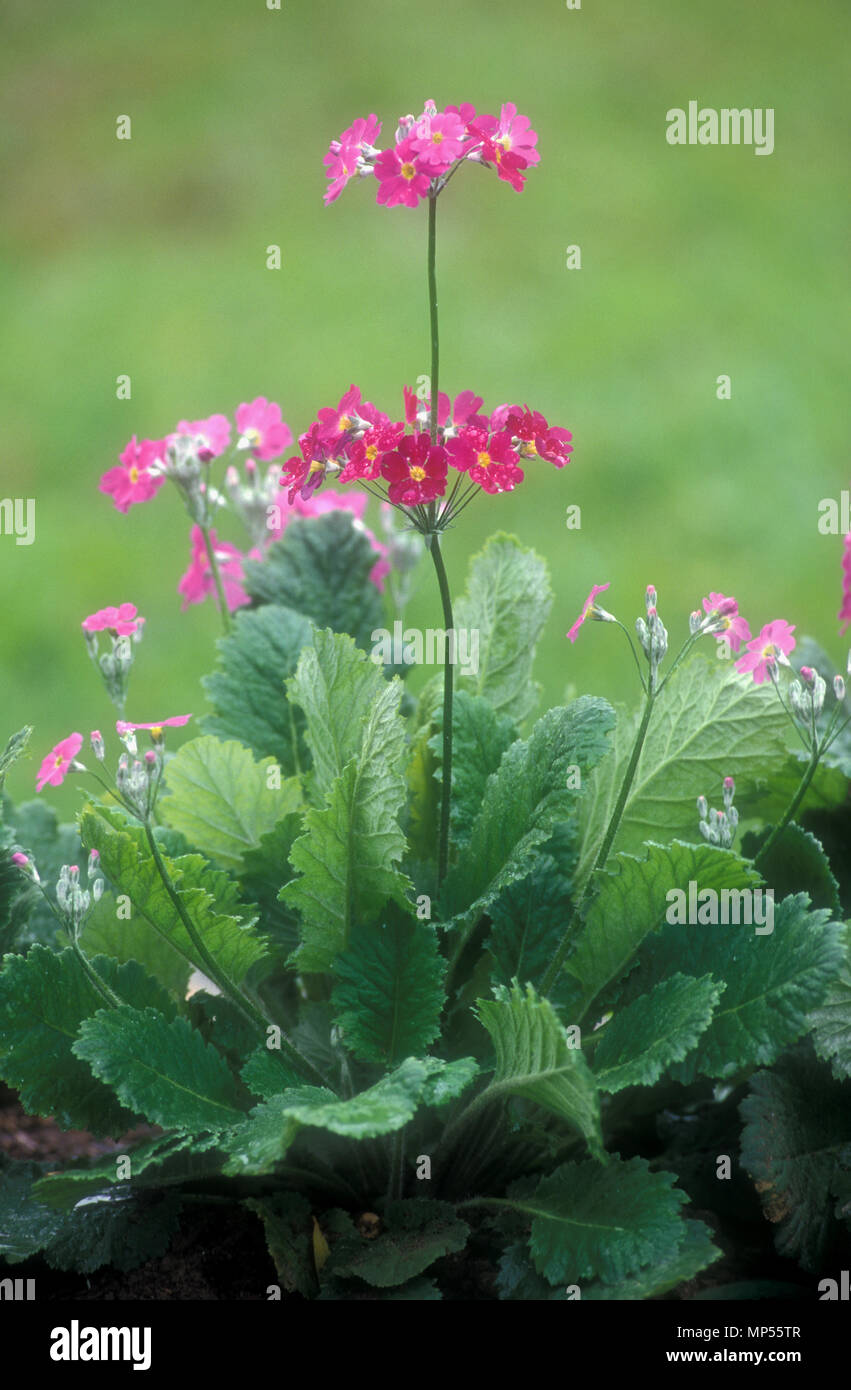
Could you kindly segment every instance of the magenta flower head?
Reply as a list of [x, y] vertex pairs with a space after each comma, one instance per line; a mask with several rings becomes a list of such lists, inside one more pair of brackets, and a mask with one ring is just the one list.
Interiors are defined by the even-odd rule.
[[137, 615], [137, 608], [128, 602], [120, 605], [107, 607], [85, 618], [81, 625], [84, 631], [88, 633], [110, 630], [119, 636], [133, 635], [145, 620]]
[[220, 455], [228, 448], [230, 441], [231, 424], [227, 417], [222, 414], [214, 414], [207, 418], [191, 422], [184, 420], [178, 422], [176, 435], [193, 437], [196, 443], [197, 457], [202, 462], [207, 462]]
[[844, 539], [844, 550], [842, 560], [843, 577], [841, 606], [837, 616], [840, 623], [840, 636], [844, 634], [851, 620], [851, 532]]
[[366, 118], [358, 118], [342, 134], [338, 140], [332, 140], [328, 152], [323, 160], [330, 185], [323, 198], [327, 205], [336, 200], [352, 177], [366, 175], [372, 172], [372, 164], [379, 151], [374, 147], [382, 129], [376, 115], [372, 114]]
[[67, 773], [74, 765], [74, 761], [83, 743], [83, 738], [80, 733], [74, 732], [55, 746], [42, 762], [36, 781], [36, 791], [40, 792], [46, 784], [56, 787], [62, 783]]
[[12, 862], [18, 866], [23, 868], [28, 867], [29, 863], [28, 857], [24, 854], [20, 852], [14, 852], [11, 857]]
[[794, 626], [790, 626], [785, 620], [775, 620], [763, 627], [759, 635], [747, 643], [747, 651], [736, 663], [736, 670], [743, 674], [752, 673], [755, 684], [762, 684], [768, 675], [773, 677], [778, 662], [788, 665], [788, 654], [794, 649], [796, 642], [793, 636]]
[[259, 397], [250, 403], [243, 403], [237, 409], [235, 415], [236, 425], [239, 432], [238, 448], [249, 449], [258, 460], [267, 461], [280, 457], [292, 442], [292, 432], [283, 420], [280, 406], [269, 401], [264, 397]]
[[[178, 591], [183, 597], [181, 608], [184, 612], [192, 604], [201, 602], [215, 592], [215, 581], [210, 565], [203, 533], [197, 523], [191, 530], [192, 553], [189, 566], [178, 582]], [[230, 612], [249, 602], [248, 595], [242, 586], [243, 574], [243, 554], [230, 543], [218, 540], [215, 529], [211, 527], [209, 532], [210, 542], [215, 554], [228, 608]], [[260, 558], [260, 551], [254, 550], [249, 553], [251, 558]]]
[[120, 720], [116, 722], [116, 730], [119, 736], [140, 730], [150, 731], [155, 738], [166, 727], [184, 727], [192, 717], [192, 713], [187, 715], [175, 716], [152, 723], [139, 723]]
[[717, 641], [728, 641], [733, 652], [738, 652], [744, 642], [750, 641], [751, 635], [747, 620], [738, 613], [738, 604], [736, 599], [716, 592], [711, 592], [702, 602], [706, 617], [704, 630], [715, 635]]
[[574, 643], [581, 627], [588, 618], [600, 621], [615, 621], [614, 617], [597, 605], [595, 601], [598, 594], [607, 590], [610, 586], [610, 581], [602, 585], [594, 585], [578, 617], [566, 635], [569, 640]]
[[120, 456], [120, 464], [101, 476], [99, 490], [112, 497], [117, 510], [126, 513], [131, 505], [151, 500], [165, 480], [163, 465], [167, 440], [154, 441], [146, 439], [138, 443], [135, 434]]

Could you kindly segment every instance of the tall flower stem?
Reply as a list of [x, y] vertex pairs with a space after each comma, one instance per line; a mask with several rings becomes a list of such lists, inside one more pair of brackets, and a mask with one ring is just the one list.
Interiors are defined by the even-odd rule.
[[796, 790], [783, 816], [755, 857], [754, 863], [757, 867], [765, 858], [772, 847], [781, 836], [796, 813], [808, 789], [817, 769], [822, 750], [821, 746], [816, 743], [808, 765]]
[[215, 586], [224, 634], [229, 635], [231, 628], [231, 618], [224, 591], [223, 583], [215, 553], [211, 540], [209, 527], [204, 525], [200, 526], [209, 563]]
[[437, 443], [438, 411], [439, 353], [439, 339], [436, 270], [436, 214], [437, 200], [435, 196], [430, 196], [428, 202], [428, 239], [427, 258], [431, 351], [430, 395], [430, 432], [432, 444]]
[[[447, 637], [444, 646], [444, 676], [442, 754], [442, 786], [438, 857], [437, 885], [439, 890], [445, 877], [448, 867], [452, 772], [453, 669], [452, 660], [454, 643]], [[440, 546], [439, 534], [435, 531], [427, 539], [437, 576], [443, 609], [444, 625], [447, 634], [453, 630], [453, 618], [449, 586]]]
[[[649, 726], [657, 693], [655, 681], [655, 672], [651, 671], [647, 689], [644, 710], [631, 755], [621, 786], [617, 801], [595, 861], [589, 883], [595, 873], [604, 867], [618, 831], [632, 786]], [[546, 996], [552, 988], [561, 970], [569, 948], [572, 933], [578, 921], [584, 894], [576, 902], [570, 923], [541, 982], [541, 993]]]

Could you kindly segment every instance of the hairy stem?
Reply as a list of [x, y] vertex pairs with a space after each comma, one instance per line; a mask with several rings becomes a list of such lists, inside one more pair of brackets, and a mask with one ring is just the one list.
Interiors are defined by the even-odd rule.
[[208, 559], [216, 590], [219, 608], [223, 627], [224, 635], [229, 635], [232, 626], [230, 614], [225, 595], [221, 575], [210, 536], [210, 529], [206, 526], [200, 526]]
[[437, 290], [436, 277], [436, 216], [437, 200], [433, 195], [429, 198], [428, 225], [428, 239], [427, 260], [431, 350], [430, 399], [430, 434], [433, 445], [437, 443], [438, 413], [439, 345]]
[[[444, 669], [441, 808], [438, 853], [437, 887], [439, 891], [448, 868], [450, 818], [452, 779], [453, 655], [453, 645], [448, 636], [444, 644]], [[443, 609], [444, 625], [447, 634], [453, 630], [453, 616], [448, 581], [441, 551], [439, 535], [435, 532], [427, 539], [437, 575]]]

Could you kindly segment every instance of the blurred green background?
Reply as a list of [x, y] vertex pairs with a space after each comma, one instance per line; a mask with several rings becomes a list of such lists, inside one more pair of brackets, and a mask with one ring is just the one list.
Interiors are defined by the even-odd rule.
[[[593, 582], [612, 581], [607, 603], [630, 627], [651, 579], [674, 643], [685, 632], [688, 613], [712, 587], [737, 596], [754, 629], [780, 615], [817, 636], [844, 666], [844, 645], [837, 635], [841, 540], [818, 533], [818, 500], [848, 486], [843, 364], [848, 296], [843, 144], [849, 20], [848, 0], [719, 0], [708, 6], [676, 0], [589, 0], [576, 12], [557, 0], [524, 4], [295, 3], [270, 11], [263, 0], [63, 0], [62, 5], [3, 0], [2, 418], [0, 497], [36, 497], [36, 543], [26, 548], [0, 536], [2, 735], [34, 721], [33, 757], [9, 777], [13, 797], [30, 796], [39, 758], [68, 731], [110, 726], [111, 712], [78, 631], [81, 618], [96, 608], [130, 599], [149, 620], [132, 683], [127, 716], [145, 720], [206, 707], [197, 680], [212, 667], [219, 620], [210, 602], [181, 614], [175, 586], [188, 561], [188, 521], [172, 488], [122, 517], [96, 486], [132, 433], [157, 438], [177, 424], [264, 395], [279, 401], [295, 435], [355, 380], [370, 399], [395, 414], [403, 385], [428, 370], [424, 209], [378, 209], [372, 184], [355, 184], [325, 210], [322, 155], [353, 117], [376, 111], [390, 140], [399, 114], [468, 99], [484, 111], [512, 99], [538, 130], [541, 159], [521, 196], [476, 168], [461, 172], [439, 204], [438, 246], [443, 389], [476, 388], [489, 404], [525, 400], [574, 432], [575, 454], [568, 470], [541, 469], [512, 495], [476, 501], [445, 545], [451, 583], [460, 592], [469, 556], [493, 530], [508, 529], [548, 558], [557, 595], [537, 667], [550, 704], [569, 687], [632, 700], [634, 675], [619, 634], [594, 625], [571, 650], [563, 636]], [[667, 146], [665, 112], [694, 98], [701, 106], [775, 108], [775, 149]], [[435, 579], [423, 565], [408, 622], [440, 626]], [[50, 796], [67, 813], [80, 798], [73, 782]], [[582, 530], [565, 530], [567, 504], [582, 506]], [[266, 270], [265, 248], [280, 243], [284, 268]], [[132, 376], [132, 400], [116, 400], [117, 374]], [[582, 270], [565, 269], [567, 245], [581, 245]], [[718, 374], [732, 376], [732, 400], [716, 400]], [[116, 118], [132, 117], [132, 141], [116, 140]]]

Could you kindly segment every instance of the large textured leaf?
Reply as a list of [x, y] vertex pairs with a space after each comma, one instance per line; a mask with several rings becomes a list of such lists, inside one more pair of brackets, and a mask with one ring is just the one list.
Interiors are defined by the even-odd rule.
[[447, 878], [444, 895], [445, 913], [461, 926], [475, 921], [503, 888], [529, 872], [529, 853], [548, 839], [555, 825], [573, 819], [582, 792], [575, 788], [574, 766], [583, 782], [604, 753], [615, 716], [606, 701], [584, 696], [568, 706], [551, 709], [536, 723], [528, 740], [515, 742], [504, 755], [497, 772], [487, 782], [483, 803], [473, 827], [469, 848]]
[[[685, 1233], [682, 1245], [666, 1258], [643, 1267], [624, 1280], [607, 1285], [597, 1278], [581, 1285], [581, 1301], [622, 1300], [642, 1301], [662, 1294], [693, 1278], [717, 1259], [721, 1253], [711, 1242], [709, 1229], [701, 1222], [688, 1219], [683, 1222]], [[552, 1286], [534, 1269], [526, 1246], [519, 1243], [508, 1247], [501, 1259], [497, 1286], [501, 1299], [532, 1301], [570, 1301], [566, 1286]]]
[[289, 859], [292, 848], [302, 829], [302, 815], [296, 812], [287, 815], [262, 837], [257, 848], [245, 852], [240, 879], [246, 898], [257, 905], [264, 935], [274, 944], [276, 954], [285, 958], [298, 946], [298, 913], [279, 900], [278, 895], [282, 886], [290, 880], [292, 874]]
[[[677, 671], [657, 702], [612, 852], [638, 850], [644, 841], [694, 840], [698, 835], [696, 797], [706, 795], [711, 804], [720, 804], [723, 777], [732, 775], [736, 783], [736, 802], [742, 816], [757, 815], [766, 820], [785, 807], [804, 768], [787, 753], [788, 721], [769, 682], [760, 687], [736, 671], [733, 664], [695, 656]], [[631, 718], [620, 715], [612, 752], [595, 772], [580, 811], [584, 834], [576, 884], [586, 884], [618, 797], [640, 717], [637, 713]], [[835, 773], [822, 780], [842, 796]], [[807, 803], [818, 797], [818, 778]]]
[[389, 683], [348, 637], [317, 631], [313, 646], [305, 649], [289, 688], [290, 697], [303, 707], [307, 720], [306, 736], [313, 756], [315, 797], [325, 803], [306, 812], [303, 835], [294, 843], [289, 860], [300, 876], [281, 889], [280, 900], [302, 912], [301, 945], [294, 959], [304, 971], [329, 971], [335, 957], [348, 945], [353, 924], [372, 921], [390, 899], [404, 907], [408, 880], [396, 869], [406, 845], [397, 820], [405, 798], [405, 729], [397, 710], [403, 686], [397, 679]]
[[532, 551], [522, 547], [514, 537], [502, 533], [490, 537], [482, 552], [472, 558], [465, 595], [455, 606], [455, 626], [479, 634], [478, 672], [474, 675], [458, 675], [459, 688], [484, 697], [499, 712], [518, 722], [526, 718], [538, 703], [538, 686], [530, 679], [536, 646], [550, 611], [552, 596], [545, 562]]
[[275, 758], [286, 778], [302, 770], [307, 761], [302, 735], [303, 719], [286, 698], [285, 681], [294, 673], [301, 650], [310, 639], [311, 624], [305, 616], [279, 604], [268, 604], [256, 610], [245, 609], [235, 612], [232, 633], [218, 641], [218, 668], [202, 680], [215, 712], [203, 719], [204, 731], [224, 739], [237, 739], [252, 749], [258, 756]]
[[[161, 879], [141, 828], [124, 822], [109, 808], [86, 806], [80, 816], [81, 835], [86, 849], [98, 848], [103, 870], [118, 894], [129, 897], [134, 913], [141, 915], [158, 934], [194, 966], [200, 966], [192, 940]], [[211, 866], [200, 855], [184, 855], [172, 860], [163, 855], [166, 868], [182, 903], [210, 954], [236, 983], [241, 982], [252, 965], [266, 954], [266, 945], [253, 930], [254, 917], [246, 917], [238, 899], [239, 887], [222, 871]]]
[[243, 1204], [258, 1215], [262, 1222], [269, 1252], [275, 1264], [278, 1279], [286, 1292], [297, 1292], [308, 1298], [315, 1297], [319, 1289], [314, 1256], [311, 1210], [309, 1202], [297, 1193], [283, 1192], [259, 1200], [249, 1199]]
[[333, 999], [345, 1044], [358, 1058], [393, 1066], [405, 1058], [423, 1052], [438, 1035], [440, 1015], [445, 997], [442, 982], [446, 964], [439, 951], [434, 927], [398, 913], [390, 915], [386, 923], [355, 928], [350, 945], [336, 961], [334, 969], [338, 980]]
[[[72, 1050], [84, 1022], [104, 1006], [104, 999], [87, 976], [71, 948], [57, 953], [36, 943], [27, 956], [7, 955], [0, 977], [0, 1071], [7, 1084], [19, 1090], [24, 1107], [31, 1113], [54, 1116], [60, 1127], [87, 1129], [96, 1133], [117, 1135], [129, 1128], [137, 1109], [131, 1102], [126, 1110]], [[122, 965], [102, 957], [92, 961], [93, 969], [122, 998], [141, 1007], [151, 1004], [167, 1009], [171, 1008], [160, 988], [135, 962]]]
[[844, 935], [845, 951], [838, 975], [831, 983], [823, 1001], [812, 1012], [809, 1020], [816, 1052], [823, 1059], [830, 1062], [834, 1076], [838, 1079], [851, 1078], [851, 923], [845, 927]]
[[[606, 872], [598, 876], [596, 895], [586, 913], [585, 922], [577, 934], [573, 953], [569, 958], [565, 969], [579, 984], [582, 1013], [605, 986], [619, 979], [646, 938], [666, 924], [666, 915], [676, 902], [670, 895], [675, 892], [688, 893], [690, 884], [695, 884], [697, 893], [710, 889], [719, 892], [746, 889], [760, 883], [759, 873], [733, 853], [707, 844], [693, 845], [675, 842], [669, 846], [646, 844], [643, 859], [620, 853], [614, 862], [618, 872]], [[684, 933], [702, 929], [679, 927], [670, 939], [678, 942]], [[682, 965], [678, 952], [670, 962]], [[709, 971], [687, 971], [683, 973], [700, 975]]]
[[751, 1078], [751, 1094], [739, 1107], [745, 1122], [742, 1135], [742, 1163], [754, 1180], [768, 1218], [775, 1226], [775, 1240], [779, 1253], [796, 1258], [809, 1270], [821, 1270], [822, 1256], [834, 1228], [833, 1202], [847, 1176], [839, 1157], [851, 1141], [851, 1082], [832, 1082], [827, 1068], [805, 1053], [784, 1058], [772, 1072], [762, 1071]]
[[192, 966], [166, 939], [157, 933], [141, 915], [119, 915], [119, 908], [114, 894], [106, 891], [86, 919], [80, 938], [82, 946], [88, 956], [103, 954], [121, 962], [134, 960], [176, 997], [184, 1000]]
[[[171, 1132], [144, 1142], [122, 1155], [110, 1154], [86, 1168], [66, 1169], [43, 1176], [33, 1185], [33, 1195], [40, 1202], [59, 1210], [70, 1210], [83, 1200], [102, 1194], [105, 1201], [111, 1197], [123, 1201], [127, 1194], [200, 1178], [220, 1168], [221, 1162], [218, 1156], [210, 1152], [216, 1142], [215, 1136], [206, 1135], [201, 1137]], [[130, 1172], [118, 1177], [118, 1158], [122, 1159], [122, 1175], [129, 1159]]]
[[458, 1217], [449, 1203], [419, 1198], [386, 1203], [380, 1232], [374, 1240], [365, 1240], [358, 1232], [350, 1216], [342, 1211], [332, 1211], [324, 1221], [331, 1249], [327, 1270], [328, 1276], [357, 1277], [376, 1287], [390, 1287], [400, 1285], [428, 1269], [437, 1259], [464, 1249], [470, 1228]]
[[593, 1064], [595, 1079], [600, 1089], [612, 1093], [634, 1085], [652, 1085], [669, 1065], [684, 1058], [708, 1026], [724, 986], [707, 975], [701, 979], [675, 974], [624, 1008], [616, 1011], [595, 1049]]
[[74, 1055], [88, 1063], [95, 1075], [113, 1088], [123, 1103], [155, 1124], [186, 1131], [221, 1130], [233, 1125], [241, 1116], [237, 1086], [222, 1057], [182, 1017], [170, 1021], [155, 1009], [140, 1010], [124, 1006], [118, 1009], [103, 1010], [83, 1023], [78, 1040], [73, 1044]]
[[758, 858], [760, 871], [765, 881], [773, 886], [777, 901], [795, 892], [806, 892], [814, 908], [827, 908], [836, 919], [842, 914], [837, 883], [822, 845], [811, 833], [792, 821], [764, 856], [758, 853], [771, 832], [768, 828], [757, 834], [752, 833], [744, 837], [741, 852], [751, 858]]
[[607, 1284], [622, 1281], [644, 1266], [674, 1259], [686, 1235], [679, 1208], [687, 1201], [686, 1193], [674, 1188], [675, 1176], [662, 1171], [652, 1172], [642, 1157], [623, 1161], [615, 1154], [605, 1167], [592, 1160], [566, 1164], [541, 1179], [531, 1197], [510, 1199], [515, 1209], [532, 1217], [530, 1248], [536, 1269], [552, 1284], [580, 1284], [596, 1276]]
[[169, 795], [162, 800], [161, 808], [168, 823], [183, 833], [191, 844], [226, 868], [241, 869], [245, 851], [257, 848], [262, 836], [267, 833], [285, 816], [297, 810], [302, 799], [298, 777], [280, 782], [280, 769], [272, 757], [257, 763], [250, 750], [235, 741], [223, 741], [209, 735], [185, 743], [166, 767], [165, 780]]
[[48, 1244], [61, 1225], [61, 1217], [53, 1210], [32, 1199], [32, 1186], [42, 1175], [42, 1168], [34, 1162], [11, 1162], [0, 1153], [0, 1259], [14, 1264], [30, 1258]]
[[284, 605], [307, 617], [318, 627], [350, 634], [363, 649], [371, 646], [371, 632], [382, 624], [383, 609], [379, 592], [368, 576], [375, 565], [376, 556], [367, 537], [349, 512], [339, 511], [314, 518], [294, 519], [288, 523], [283, 538], [270, 546], [262, 562], [247, 560], [244, 565], [245, 586], [250, 595], [264, 604]]
[[809, 911], [806, 894], [784, 899], [774, 910], [774, 931], [769, 935], [756, 935], [752, 926], [729, 924], [681, 926], [671, 924], [645, 943], [639, 967], [628, 981], [624, 999], [632, 999], [667, 978], [674, 971], [699, 977], [709, 974], [727, 986], [710, 1023], [687, 1058], [671, 1067], [671, 1076], [688, 1085], [700, 1074], [720, 1079], [735, 1076], [749, 1067], [770, 1064], [807, 1030], [807, 1014], [823, 1001], [843, 958], [841, 926], [830, 922], [827, 911]]
[[531, 985], [524, 993], [515, 982], [510, 990], [497, 985], [494, 1001], [478, 1000], [478, 1016], [491, 1036], [496, 1056], [496, 1069], [488, 1089], [489, 1095], [520, 1095], [556, 1114], [584, 1136], [592, 1151], [600, 1154], [602, 1150], [599, 1102], [594, 1078], [580, 1049], [569, 1046], [567, 1034], [548, 1000], [538, 998]]
[[[530, 857], [530, 872], [523, 878], [505, 888], [487, 910], [491, 923], [491, 934], [486, 944], [494, 959], [495, 966], [494, 981], [506, 985], [514, 978], [537, 985], [550, 962], [564, 934], [571, 910], [571, 874], [576, 855], [576, 831], [573, 822], [556, 826], [553, 836], [541, 849]], [[560, 985], [557, 981], [553, 996], [558, 999]]]
[[[506, 715], [499, 715], [484, 696], [473, 696], [462, 688], [455, 692], [452, 717], [453, 735], [452, 767], [451, 836], [453, 843], [461, 848], [469, 843], [474, 823], [482, 803], [488, 778], [497, 771], [503, 754], [518, 737], [514, 721]], [[434, 757], [436, 779], [442, 783], [442, 705], [437, 709], [434, 721], [438, 731], [427, 741]]]

